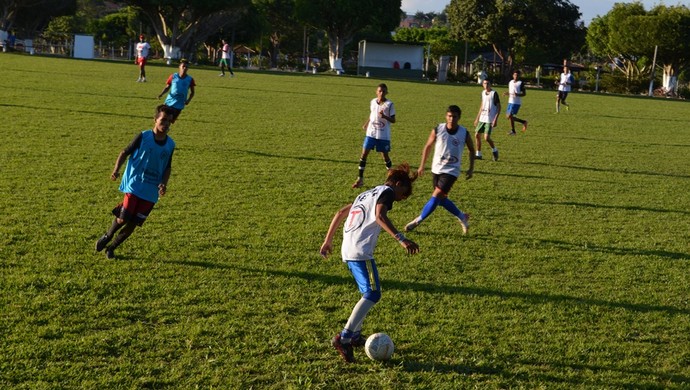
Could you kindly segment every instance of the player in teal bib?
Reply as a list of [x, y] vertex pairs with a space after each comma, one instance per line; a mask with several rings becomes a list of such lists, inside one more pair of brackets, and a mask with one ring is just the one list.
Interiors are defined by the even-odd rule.
[[[115, 218], [110, 228], [96, 243], [96, 251], [106, 250], [106, 258], [115, 259], [114, 250], [131, 235], [135, 228], [142, 225], [152, 210], [159, 197], [165, 195], [167, 191], [167, 185], [171, 172], [172, 157], [176, 143], [167, 134], [173, 117], [172, 108], [161, 104], [157, 109], [153, 129], [144, 131], [138, 134], [129, 145], [120, 152], [111, 175], [111, 180], [117, 180], [121, 166], [127, 159], [127, 165], [119, 189], [125, 193], [123, 201], [114, 208], [112, 212]], [[109, 246], [108, 245], [118, 231], [120, 231]]]

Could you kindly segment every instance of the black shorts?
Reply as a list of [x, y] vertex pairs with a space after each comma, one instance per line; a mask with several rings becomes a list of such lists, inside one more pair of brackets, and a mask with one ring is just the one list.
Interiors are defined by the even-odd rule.
[[172, 107], [168, 106], [169, 109], [172, 114], [172, 122], [174, 123], [180, 114], [182, 110]]
[[565, 102], [566, 99], [568, 95], [568, 92], [566, 91], [558, 91], [558, 97], [561, 102]]
[[457, 177], [449, 174], [433, 174], [433, 184], [435, 188], [437, 187], [447, 195], [450, 191], [453, 185], [457, 179]]

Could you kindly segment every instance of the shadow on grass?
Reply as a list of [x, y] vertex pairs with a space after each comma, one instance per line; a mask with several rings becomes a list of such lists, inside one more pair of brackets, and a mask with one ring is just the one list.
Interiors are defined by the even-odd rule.
[[265, 157], [285, 159], [290, 159], [306, 161], [320, 161], [338, 163], [351, 165], [355, 165], [358, 163], [353, 160], [339, 160], [308, 156], [296, 156], [282, 155], [251, 150], [234, 149], [234, 151], [256, 156]]
[[534, 200], [527, 200], [522, 198], [512, 197], [502, 197], [501, 200], [508, 201], [515, 203], [530, 203], [540, 205], [549, 204], [547, 205], [564, 206], [572, 206], [599, 209], [605, 209], [629, 211], [633, 211], [637, 212], [642, 211], [658, 213], [675, 213], [685, 215], [690, 215], [690, 211], [687, 210], [654, 208], [635, 206], [628, 206], [606, 205], [592, 203], [568, 201], [551, 201], [539, 199], [538, 201]]
[[[615, 308], [644, 313], [651, 312], [664, 312], [668, 314], [690, 315], [690, 310], [664, 305], [651, 305], [608, 301], [600, 299], [574, 297], [569, 295], [506, 291], [473, 286], [460, 286], [408, 281], [385, 280], [381, 282], [387, 290], [414, 291], [435, 294], [450, 294], [479, 297], [494, 297], [519, 299], [532, 304], [544, 304], [549, 303], [566, 304]], [[226, 264], [221, 264], [204, 261], [182, 260], [169, 260], [168, 263], [182, 265], [215, 269], [225, 269], [248, 273], [259, 273], [272, 276], [277, 276], [289, 278], [299, 278], [313, 282], [317, 282], [328, 285], [336, 285], [341, 284], [352, 285], [353, 281], [350, 277], [346, 277], [301, 271], [283, 271], [285, 270], [251, 268]]]
[[[163, 102], [146, 98], [141, 99], [152, 102], [151, 111], [152, 115], [133, 115], [130, 113], [121, 113], [98, 111], [80, 110], [59, 108], [44, 106], [37, 106], [13, 104], [4, 103], [0, 103], [0, 107], [21, 108], [43, 111], [47, 110], [52, 111], [57, 111], [65, 113], [75, 112], [77, 113], [110, 116], [122, 117], [130, 119], [133, 118], [144, 118], [151, 121], [153, 117], [154, 108]], [[220, 122], [181, 118], [187, 121], [191, 122], [209, 124], [222, 124]]]
[[[578, 373], [591, 372], [595, 373], [608, 372], [615, 372], [626, 376], [635, 375], [637, 378], [632, 378], [628, 381], [620, 380], [621, 383], [613, 383], [610, 381], [602, 382], [601, 385], [606, 387], [637, 388], [666, 388], [668, 384], [672, 383], [677, 384], [686, 384], [690, 382], [690, 377], [671, 373], [657, 372], [646, 369], [627, 369], [616, 367], [599, 366], [584, 364], [571, 364], [556, 362], [525, 360], [517, 360], [516, 363], [524, 365], [542, 368], [547, 366], [555, 371], [562, 372], [574, 372]], [[550, 383], [567, 381], [580, 386], [583, 382], [577, 378], [569, 379], [565, 379], [548, 375], [539, 375], [540, 379], [550, 382]], [[644, 382], [640, 382], [640, 376], [649, 379]], [[635, 380], [632, 384], [628, 382]], [[665, 386], [657, 385], [663, 383]]]
[[550, 167], [554, 167], [572, 169], [589, 171], [594, 172], [628, 174], [652, 176], [666, 177], [679, 178], [690, 178], [690, 175], [675, 174], [671, 174], [659, 172], [641, 171], [634, 171], [622, 169], [608, 169], [593, 167], [588, 167], [569, 165], [562, 165], [549, 163], [535, 162], [515, 162], [515, 164], [532, 165]]
[[674, 260], [690, 260], [690, 254], [681, 252], [674, 252], [662, 250], [645, 250], [641, 249], [619, 248], [607, 246], [602, 246], [589, 244], [585, 247], [581, 244], [576, 244], [568, 242], [555, 240], [538, 240], [542, 243], [550, 245], [558, 248], [572, 251], [575, 250], [584, 250], [590, 252], [596, 252], [619, 255], [655, 256], [667, 258]]
[[652, 208], [636, 206], [618, 206], [604, 205], [591, 203], [577, 202], [569, 201], [559, 202], [540, 200], [539, 204], [546, 204], [557, 205], [572, 206], [592, 208], [601, 209], [609, 209], [631, 211], [644, 211], [658, 213], [676, 213], [686, 215], [690, 215], [690, 211], [686, 210], [677, 210], [656, 208]]

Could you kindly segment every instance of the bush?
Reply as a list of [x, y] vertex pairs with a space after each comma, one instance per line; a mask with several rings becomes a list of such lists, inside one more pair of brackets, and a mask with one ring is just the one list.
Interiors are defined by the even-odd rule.
[[616, 73], [603, 73], [600, 78], [600, 84], [599, 89], [603, 92], [626, 94], [642, 94], [648, 90], [649, 80], [642, 77], [638, 77], [630, 80], [626, 79], [623, 75]]

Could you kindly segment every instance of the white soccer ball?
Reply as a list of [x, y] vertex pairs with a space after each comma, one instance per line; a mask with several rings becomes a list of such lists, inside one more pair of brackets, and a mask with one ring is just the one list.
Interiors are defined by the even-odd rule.
[[394, 352], [394, 343], [388, 335], [384, 333], [375, 333], [368, 337], [365, 344], [365, 353], [371, 360], [382, 361], [389, 360]]

